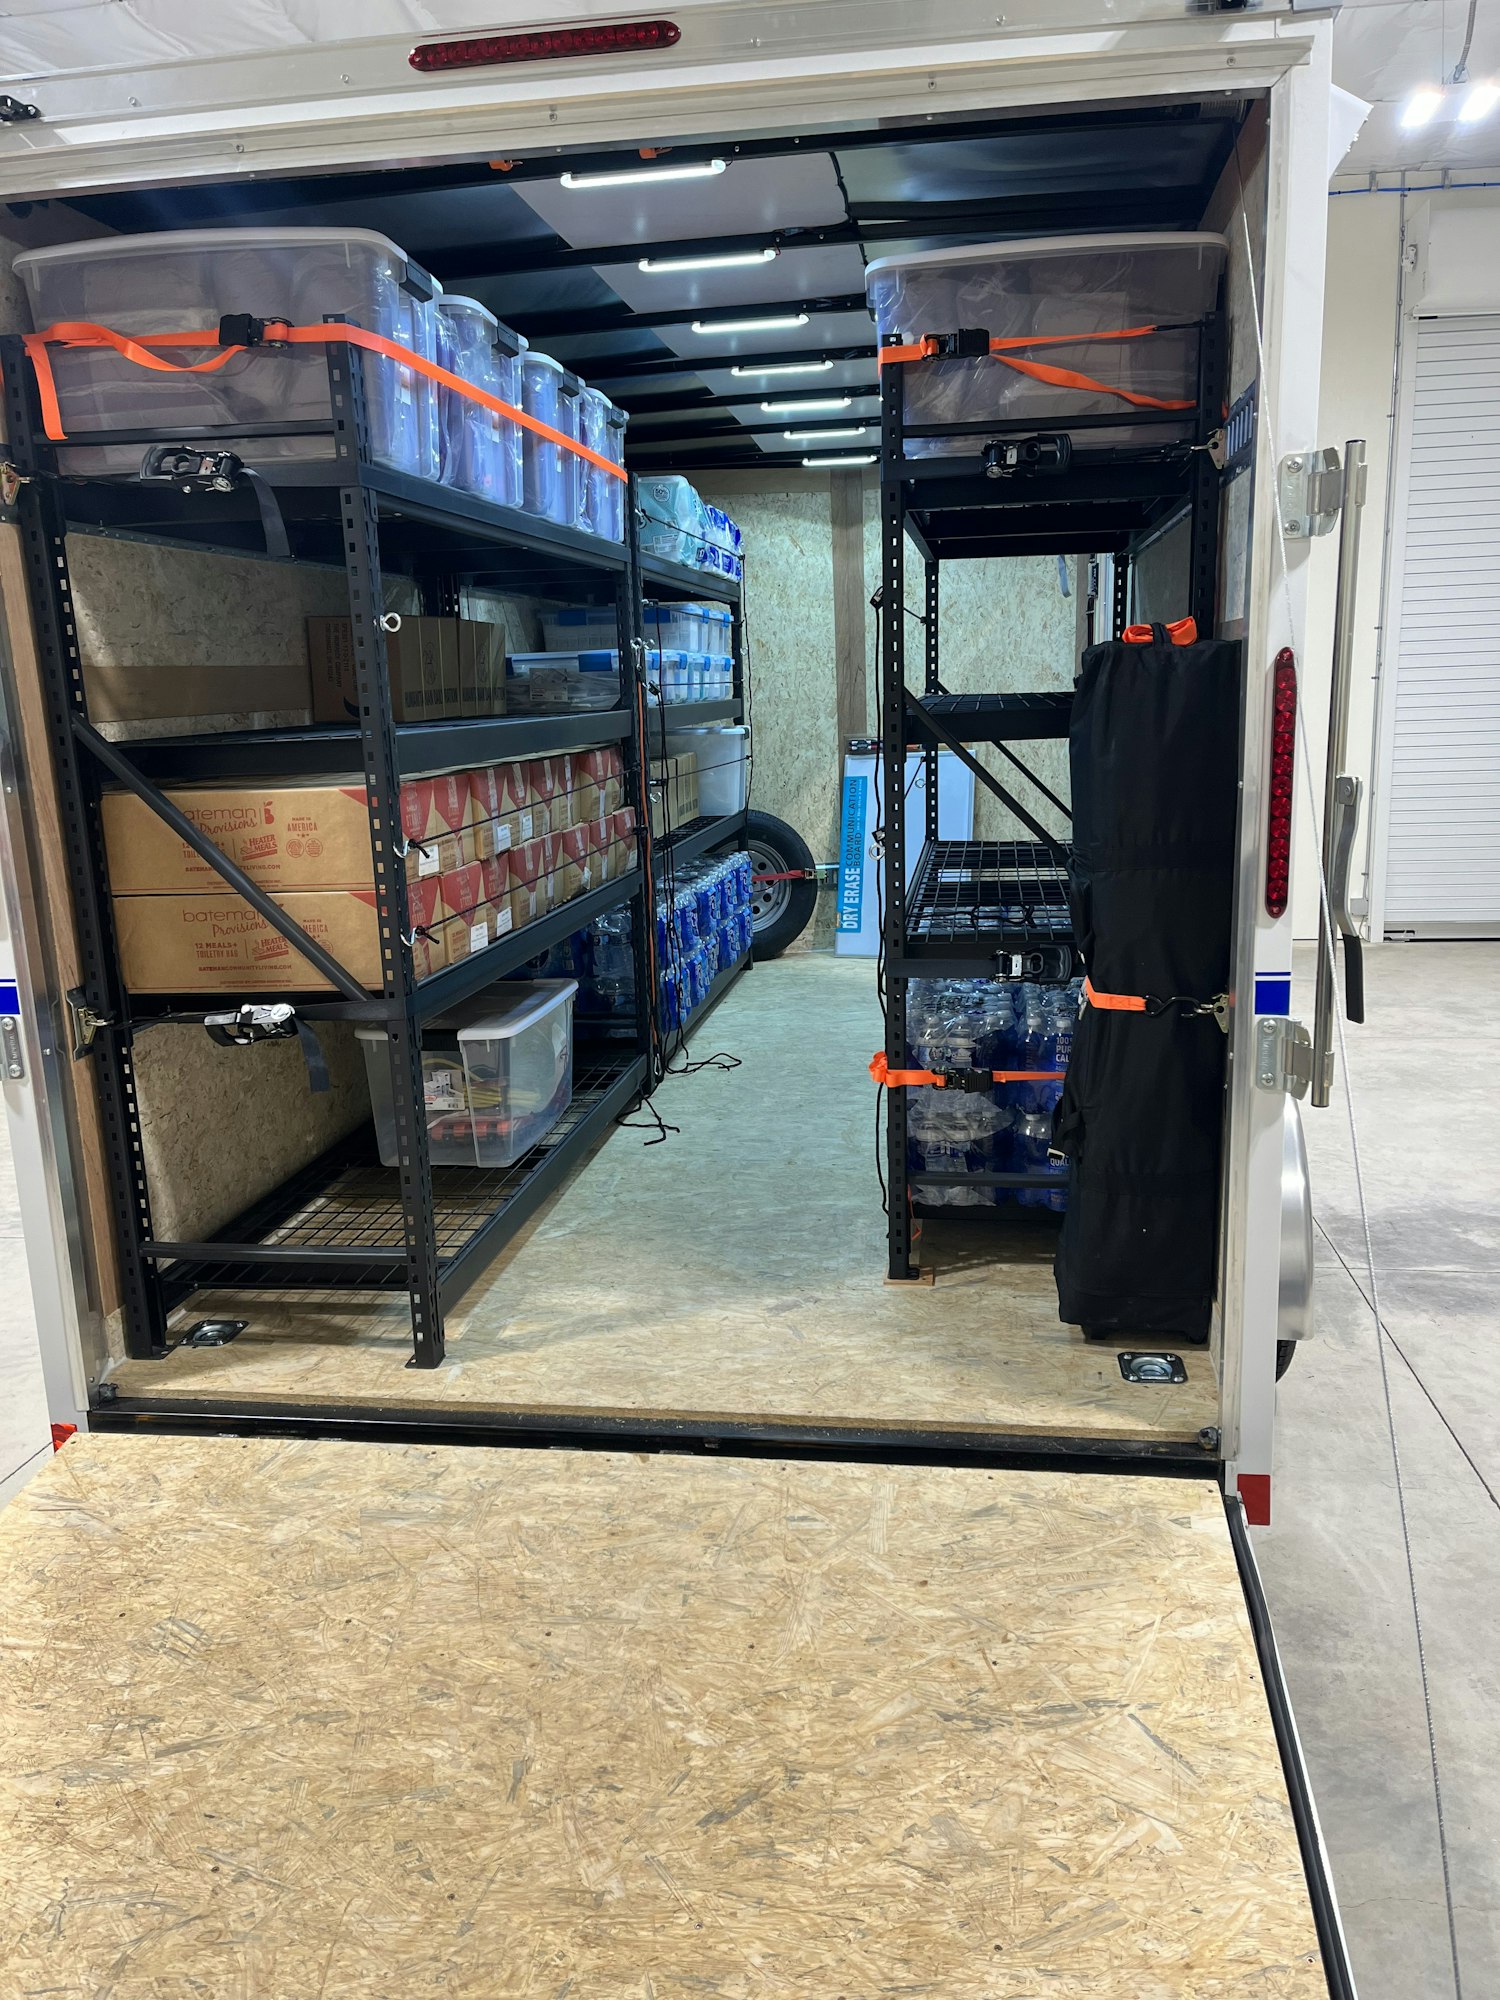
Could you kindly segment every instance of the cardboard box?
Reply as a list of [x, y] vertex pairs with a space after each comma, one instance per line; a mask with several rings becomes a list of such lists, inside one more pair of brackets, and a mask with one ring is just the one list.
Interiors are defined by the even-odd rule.
[[[258, 885], [269, 890], [353, 890], [374, 888], [368, 801], [362, 782], [260, 788], [233, 783], [168, 789], [167, 796]], [[194, 890], [229, 893], [218, 873], [141, 800], [129, 792], [108, 792], [102, 799], [102, 817], [112, 890], [117, 894], [173, 893]], [[409, 883], [476, 858], [476, 840], [466, 784], [449, 779], [408, 781], [401, 793], [403, 831], [411, 843], [404, 866]]]
[[658, 838], [664, 837], [668, 830], [678, 830], [699, 815], [699, 805], [696, 754], [688, 754], [655, 759], [651, 762], [649, 788], [652, 832]]
[[488, 948], [494, 937], [483, 866], [477, 862], [441, 875], [440, 879], [438, 924], [443, 938], [447, 964], [455, 964]]
[[[398, 627], [384, 635], [394, 720], [405, 723], [503, 711], [503, 674], [496, 676], [496, 653], [504, 660], [499, 628], [484, 622], [450, 617], [403, 615]], [[313, 616], [307, 620], [313, 718], [321, 723], [357, 719], [358, 701], [352, 622], [346, 617]]]
[[524, 809], [531, 804], [528, 767], [524, 762], [512, 761], [478, 768], [468, 772], [469, 787], [473, 801], [473, 817], [478, 821], [501, 817]]
[[[241, 998], [266, 993], [334, 990], [300, 952], [234, 892], [114, 896], [114, 919], [124, 983], [131, 992], [231, 993]], [[377, 913], [372, 889], [280, 893], [276, 901], [363, 984], [378, 993], [382, 982]], [[439, 880], [434, 879], [409, 889], [409, 918], [414, 930], [413, 963], [419, 980], [447, 963], [437, 920]]]

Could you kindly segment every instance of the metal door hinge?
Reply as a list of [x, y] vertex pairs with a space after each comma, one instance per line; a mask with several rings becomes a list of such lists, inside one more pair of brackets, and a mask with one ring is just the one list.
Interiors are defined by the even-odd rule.
[[1298, 1099], [1305, 1097], [1312, 1082], [1312, 1043], [1308, 1030], [1301, 1022], [1286, 1016], [1266, 1016], [1257, 1019], [1256, 1084], [1261, 1089], [1286, 1092]]
[[71, 1025], [73, 1058], [78, 1061], [91, 1052], [95, 1038], [100, 1031], [116, 1026], [116, 1022], [94, 1010], [87, 1002], [82, 988], [74, 988], [67, 993], [66, 999]]
[[1278, 467], [1278, 507], [1282, 532], [1289, 539], [1305, 539], [1325, 536], [1333, 530], [1344, 502], [1344, 474], [1339, 452], [1332, 447], [1284, 456]]
[[21, 1081], [26, 1075], [19, 1020], [16, 1015], [0, 1015], [0, 1064], [8, 1081]]

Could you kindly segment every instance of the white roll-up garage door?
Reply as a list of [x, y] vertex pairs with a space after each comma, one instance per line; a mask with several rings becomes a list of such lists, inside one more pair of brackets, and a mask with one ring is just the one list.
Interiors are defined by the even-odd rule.
[[1383, 929], [1431, 936], [1500, 935], [1500, 314], [1418, 319], [1401, 575]]

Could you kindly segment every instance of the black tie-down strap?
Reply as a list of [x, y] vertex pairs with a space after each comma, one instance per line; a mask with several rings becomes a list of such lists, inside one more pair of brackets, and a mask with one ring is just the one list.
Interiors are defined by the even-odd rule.
[[261, 1004], [244, 1003], [235, 1011], [205, 1016], [204, 1025], [211, 1039], [223, 1046], [245, 1047], [269, 1040], [297, 1038], [301, 1046], [311, 1091], [316, 1094], [327, 1093], [331, 1086], [325, 1053], [313, 1029], [286, 1003]]
[[184, 490], [228, 493], [245, 484], [257, 502], [267, 555], [284, 560], [292, 559], [284, 518], [273, 488], [235, 453], [227, 450], [205, 450], [185, 444], [152, 446], [143, 457], [139, 478], [146, 483], [174, 483]]

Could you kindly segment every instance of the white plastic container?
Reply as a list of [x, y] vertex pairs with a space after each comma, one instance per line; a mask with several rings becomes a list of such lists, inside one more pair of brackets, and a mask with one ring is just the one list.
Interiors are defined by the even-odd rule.
[[[38, 330], [60, 321], [90, 321], [134, 337], [204, 328], [209, 338], [204, 350], [165, 350], [169, 359], [202, 361], [214, 350], [220, 317], [236, 313], [313, 325], [333, 313], [436, 359], [436, 285], [394, 244], [374, 231], [313, 228], [234, 228], [93, 239], [24, 253], [16, 261]], [[70, 431], [164, 428], [190, 436], [195, 427], [328, 420], [329, 404], [325, 351], [313, 346], [287, 349], [250, 348], [210, 373], [163, 373], [136, 365], [109, 349], [51, 349], [64, 427]], [[365, 354], [363, 368], [375, 459], [398, 470], [437, 479], [440, 450], [435, 387], [428, 378], [383, 356]], [[333, 447], [326, 435], [247, 440], [243, 455], [254, 464], [330, 457]], [[138, 468], [142, 446], [65, 450], [59, 464], [65, 473]]]
[[743, 810], [747, 804], [749, 783], [749, 729], [742, 724], [719, 727], [690, 728], [672, 732], [667, 739], [667, 754], [691, 752], [696, 756], [700, 815], [720, 817]]
[[637, 495], [641, 513], [640, 544], [642, 553], [695, 568], [703, 535], [703, 503], [689, 481], [680, 475], [653, 475], [637, 481]]
[[[587, 462], [578, 453], [560, 447], [558, 455], [561, 492], [561, 512], [559, 518], [567, 525], [586, 530], [587, 483], [584, 475]], [[584, 417], [583, 402], [584, 384], [576, 372], [563, 368], [559, 383], [558, 428], [569, 438], [582, 443]]]
[[[879, 259], [867, 267], [867, 291], [882, 343], [980, 328], [992, 338], [1111, 334], [1146, 324], [1168, 329], [1131, 339], [1082, 339], [1076, 344], [1019, 349], [1016, 356], [1079, 373], [1099, 383], [1168, 401], [1195, 400], [1197, 337], [1192, 324], [1215, 306], [1228, 248], [1222, 236], [1200, 232], [1018, 240]], [[1181, 424], [1132, 422], [1132, 406], [1118, 396], [1040, 382], [992, 354], [973, 358], [933, 359], [906, 370], [905, 418], [912, 424], [1013, 419], [1065, 431], [1069, 417], [1119, 414], [1121, 425], [1079, 431], [1080, 442], [1169, 441], [1192, 430], [1193, 410], [1184, 410]], [[974, 455], [977, 443], [971, 438], [910, 440], [909, 455]]]
[[[523, 431], [523, 507], [529, 512], [557, 521], [565, 520], [561, 465], [562, 447], [527, 429]], [[526, 414], [555, 429], [561, 430], [560, 392], [564, 368], [551, 357], [532, 349], [522, 358], [523, 407]]]
[[663, 648], [659, 653], [659, 663], [656, 675], [663, 704], [681, 703], [692, 700], [692, 675], [691, 656], [680, 650]]
[[[441, 442], [441, 477], [443, 482], [504, 505], [520, 506], [522, 482], [522, 426], [446, 388], [438, 391]], [[445, 293], [437, 303], [439, 364], [493, 396], [519, 407], [521, 400], [521, 357], [528, 344], [475, 300]]]
[[[589, 460], [578, 459], [579, 476], [583, 498], [579, 525], [608, 540], [623, 540], [625, 482], [609, 474]], [[626, 415], [601, 391], [585, 386], [580, 395], [580, 437], [588, 448], [611, 463], [623, 466]]]
[[[546, 1136], [571, 1102], [573, 1067], [573, 1003], [578, 984], [570, 979], [499, 983], [482, 996], [434, 1022], [424, 1031], [422, 1057], [430, 1158], [434, 1166], [497, 1168], [511, 1165]], [[355, 1030], [364, 1050], [381, 1161], [389, 1167], [399, 1164], [386, 1037], [378, 1026], [361, 1026]]]
[[729, 607], [718, 603], [706, 603], [696, 607], [700, 617], [701, 633], [699, 643], [705, 652], [720, 657], [733, 657], [733, 615]]

